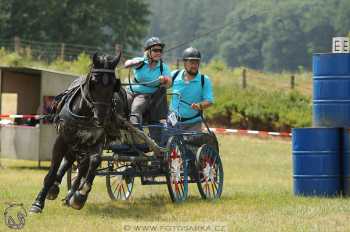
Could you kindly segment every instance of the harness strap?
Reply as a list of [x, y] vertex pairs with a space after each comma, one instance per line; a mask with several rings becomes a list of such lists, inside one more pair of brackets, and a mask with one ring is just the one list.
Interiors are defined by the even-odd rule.
[[[173, 74], [172, 79], [172, 83], [174, 83], [174, 82], [180, 71], [181, 70], [178, 70]], [[205, 79], [204, 75], [202, 73], [201, 76], [201, 83], [202, 89], [204, 87]]]
[[145, 63], [146, 62], [142, 61], [141, 65], [135, 68], [135, 70], [138, 70], [142, 68], [145, 64]]
[[89, 107], [89, 108], [93, 109], [94, 108], [93, 104], [89, 101], [85, 94], [83, 90], [83, 86], [81, 82], [80, 84], [80, 90], [82, 97], [83, 100], [86, 101], [86, 102]]
[[163, 75], [163, 62], [164, 61], [160, 60], [160, 74]]
[[83, 121], [87, 120], [90, 120], [90, 118], [86, 116], [78, 115], [72, 112], [71, 107], [71, 103], [77, 93], [78, 93], [79, 89], [77, 88], [69, 98], [65, 106], [63, 107], [66, 107], [67, 112], [62, 112], [64, 113], [68, 113], [69, 118], [70, 116], [74, 118], [72, 119], [85, 120]]
[[[132, 93], [134, 93], [134, 89], [133, 91], [130, 78], [131, 74], [130, 76], [131, 72], [131, 69], [129, 69], [128, 77], [129, 87]], [[144, 65], [144, 62], [143, 63]]]
[[[160, 72], [162, 76], [164, 68], [163, 66], [163, 62], [164, 61], [160, 60]], [[135, 70], [138, 70], [142, 68], [145, 64], [144, 60], [139, 67], [138, 65], [137, 69], [136, 67]]]
[[172, 78], [172, 83], [174, 83], [174, 82], [180, 71], [181, 70], [177, 70], [174, 74]]
[[115, 71], [111, 69], [92, 69], [91, 72], [94, 73], [100, 73], [98, 72], [107, 73], [115, 73]]
[[195, 116], [187, 118], [182, 118], [184, 117], [180, 118], [180, 122], [184, 122], [198, 117], [202, 115], [199, 113], [198, 112]]
[[[133, 79], [135, 83], [139, 83], [137, 84], [152, 88], [158, 88], [162, 85], [160, 84], [159, 84], [155, 86], [151, 86], [144, 84], [140, 83], [136, 78], [135, 76]], [[164, 61], [160, 60], [160, 74], [163, 75], [164, 68], [163, 66], [163, 62]], [[142, 68], [145, 64], [144, 60], [141, 65], [138, 67], [134, 69], [137, 70], [138, 70]], [[130, 79], [129, 77], [129, 82], [130, 90], [134, 93], [136, 93], [132, 88], [131, 86]], [[130, 73], [129, 71], [129, 75], [130, 77]]]

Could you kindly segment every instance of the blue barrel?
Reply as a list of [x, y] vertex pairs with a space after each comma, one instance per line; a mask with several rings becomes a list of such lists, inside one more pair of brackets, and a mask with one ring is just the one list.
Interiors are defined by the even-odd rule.
[[343, 130], [342, 147], [341, 152], [342, 150], [343, 155], [341, 158], [341, 168], [343, 179], [343, 194], [346, 196], [350, 196], [350, 129], [348, 128], [344, 128]]
[[296, 128], [292, 129], [293, 167], [294, 191], [294, 195], [311, 196], [333, 196], [339, 194], [341, 191], [340, 155], [340, 148], [341, 128]]
[[350, 127], [350, 53], [326, 53], [324, 54], [314, 54], [313, 57], [313, 125], [316, 127]]

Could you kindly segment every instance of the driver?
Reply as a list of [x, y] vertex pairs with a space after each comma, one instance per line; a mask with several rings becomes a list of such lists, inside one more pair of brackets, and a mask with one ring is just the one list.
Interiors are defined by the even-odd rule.
[[[132, 67], [134, 76], [133, 84], [138, 84], [136, 85], [130, 85], [127, 90], [128, 94], [128, 101], [131, 111], [130, 121], [135, 124], [145, 121], [149, 123], [159, 123], [159, 121], [166, 118], [168, 111], [168, 107], [166, 97], [166, 88], [171, 87], [171, 74], [168, 65], [163, 62], [162, 59], [163, 50], [165, 45], [158, 37], [151, 37], [144, 43], [144, 56], [131, 59], [126, 61], [124, 66], [127, 68]], [[150, 134], [156, 141], [160, 139], [158, 128], [150, 128]], [[148, 117], [148, 120], [143, 119], [146, 113]]]

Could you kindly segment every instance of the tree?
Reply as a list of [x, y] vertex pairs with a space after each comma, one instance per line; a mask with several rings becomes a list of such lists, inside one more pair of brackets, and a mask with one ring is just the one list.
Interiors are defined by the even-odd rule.
[[[305, 10], [304, 14], [300, 15], [302, 24], [302, 28], [306, 39], [306, 43], [307, 57], [311, 60], [312, 53], [329, 52], [331, 49], [331, 45], [332, 37], [335, 37], [334, 17], [329, 17], [337, 14], [338, 9], [335, 1], [320, 0], [313, 0], [307, 2], [304, 6], [306, 10]], [[309, 64], [308, 67], [312, 67]]]
[[337, 36], [348, 36], [348, 34], [350, 30], [350, 19], [349, 15], [350, 7], [350, 1], [348, 0], [338, 0], [338, 4], [335, 4], [336, 10], [337, 8], [336, 12], [332, 11], [335, 13], [334, 18], [334, 25]]
[[208, 32], [212, 32], [207, 36], [203, 36], [193, 42], [193, 45], [203, 52], [203, 62], [209, 62], [213, 58], [219, 56], [219, 50], [220, 44], [218, 41], [218, 36], [220, 33], [220, 29], [217, 28], [222, 28], [225, 23], [225, 19], [228, 13], [230, 13], [234, 7], [237, 1], [216, 1], [215, 4], [212, 4], [212, 0], [201, 0], [198, 4], [200, 11], [201, 18], [199, 22], [199, 26], [197, 29], [197, 37]]
[[[203, 54], [203, 59], [206, 63], [215, 57], [221, 57], [231, 66], [248, 66], [252, 68], [274, 71], [290, 70], [295, 72], [301, 66], [311, 69], [311, 55], [316, 52], [330, 52], [332, 36], [346, 36], [350, 30], [350, 19], [349, 14], [350, 0], [287, 0], [248, 0], [244, 1], [234, 0], [223, 0], [217, 1], [207, 0], [179, 1], [147, 0], [151, 5], [152, 13], [150, 18], [151, 24], [150, 32], [158, 34], [171, 47], [193, 39], [195, 40], [181, 46], [172, 53], [179, 57], [184, 47], [192, 45], [199, 48]], [[207, 32], [221, 27], [222, 29], [201, 37], [199, 36]]]
[[290, 70], [288, 71], [298, 70], [299, 65], [310, 68], [311, 61], [310, 63], [307, 51], [307, 46], [305, 35], [302, 26], [302, 17], [307, 9], [302, 7], [303, 3], [290, 1], [291, 2], [281, 2], [271, 11], [265, 23], [268, 31], [268, 35], [262, 45], [261, 51], [262, 49], [263, 66], [265, 70], [276, 71]]
[[259, 69], [263, 67], [262, 56], [262, 45], [265, 40], [267, 35], [265, 25], [266, 16], [261, 5], [250, 2], [246, 2], [238, 7], [227, 16], [226, 23], [229, 26], [223, 30], [219, 37], [220, 53], [230, 66], [248, 66], [252, 68]]
[[226, 16], [232, 9], [236, 1], [228, 0], [223, 0], [214, 2], [211, 0], [195, 0], [191, 1], [181, 0], [174, 1], [154, 0], [148, 0], [152, 10], [151, 18], [150, 16], [151, 25], [148, 36], [157, 35], [166, 43], [166, 48], [170, 48], [177, 47], [177, 48], [167, 52], [165, 57], [173, 59], [181, 57], [182, 52], [186, 47], [191, 46], [197, 47], [202, 53], [204, 62], [208, 61], [213, 57], [218, 55], [217, 31], [207, 36], [199, 37], [204, 33], [222, 25]]
[[88, 0], [84, 1], [74, 0], [29, 0], [25, 1], [17, 0], [0, 0], [1, 7], [0, 16], [0, 26], [1, 38], [6, 39], [16, 36], [29, 40], [83, 44], [94, 46], [107, 47], [111, 48], [116, 43], [122, 44], [126, 47], [135, 48], [139, 46], [139, 41], [144, 36], [147, 31], [148, 22], [147, 17], [149, 14], [148, 4], [141, 0]]

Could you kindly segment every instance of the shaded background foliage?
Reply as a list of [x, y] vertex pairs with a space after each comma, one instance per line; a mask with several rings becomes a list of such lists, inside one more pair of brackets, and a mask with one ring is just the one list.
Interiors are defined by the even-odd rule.
[[25, 1], [17, 0], [0, 0], [0, 39], [11, 39], [15, 36], [19, 36], [21, 39], [45, 42], [57, 42], [89, 45], [108, 49], [112, 47], [117, 43], [123, 45], [125, 49], [136, 48], [147, 31], [149, 10], [147, 3], [141, 0], [88, 0], [84, 1], [72, 0], [29, 0]]
[[[297, 0], [267, 0], [263, 1], [257, 0], [240, 1], [236, 0], [222, 0], [218, 1], [202, 0], [187, 1], [183, 0], [173, 1], [149, 0], [152, 13], [150, 19], [151, 27], [148, 35], [157, 35], [164, 39], [170, 47], [180, 44], [180, 42], [198, 38], [190, 44], [199, 48], [203, 53], [206, 63], [213, 58], [222, 58], [230, 67], [245, 66], [256, 69], [263, 69], [269, 71], [279, 72], [283, 70], [296, 71], [303, 68], [310, 69], [312, 52], [329, 52], [331, 48], [331, 38], [337, 36], [347, 36], [350, 30], [350, 0], [307, 0], [303, 1]], [[169, 58], [179, 57], [182, 51], [188, 44], [169, 52]], [[200, 36], [205, 31], [212, 30], [222, 25], [222, 30], [215, 31], [208, 36]]]
[[317, 52], [326, 52], [330, 50], [332, 37], [348, 35], [350, 30], [350, 0], [264, 0], [221, 0], [217, 1], [205, 0], [179, 0], [175, 1], [165, 0], [64, 0], [60, 1], [52, 0], [0, 0], [0, 40], [11, 39], [16, 35], [25, 40], [80, 44], [98, 47], [107, 50], [113, 48], [115, 44], [120, 44], [126, 52], [140, 53], [144, 39], [153, 35], [158, 36], [166, 42], [168, 50], [166, 56], [168, 62], [174, 61], [181, 56], [182, 50], [187, 46], [191, 45], [199, 48], [203, 54], [203, 61], [208, 62], [214, 58], [222, 59], [231, 67], [245, 66], [251, 68], [277, 72], [285, 70], [294, 71], [304, 68], [311, 69], [311, 54]]

